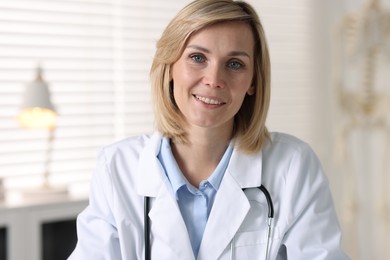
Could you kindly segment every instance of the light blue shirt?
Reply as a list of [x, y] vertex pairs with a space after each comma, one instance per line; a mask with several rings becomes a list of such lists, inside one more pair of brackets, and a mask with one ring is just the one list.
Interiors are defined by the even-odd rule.
[[194, 254], [195, 258], [198, 254], [201, 242], [207, 221], [217, 192], [229, 162], [233, 148], [233, 142], [230, 143], [217, 167], [208, 179], [201, 182], [198, 189], [189, 183], [182, 173], [172, 153], [169, 138], [163, 138], [158, 158], [161, 163], [172, 186], [172, 189], [176, 198], [183, 218], [186, 225]]

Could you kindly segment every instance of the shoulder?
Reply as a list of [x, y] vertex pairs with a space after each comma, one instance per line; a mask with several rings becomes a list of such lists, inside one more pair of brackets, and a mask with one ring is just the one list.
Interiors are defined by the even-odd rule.
[[270, 134], [271, 140], [271, 144], [267, 143], [273, 148], [277, 147], [282, 145], [285, 149], [287, 147], [291, 149], [297, 150], [306, 149], [310, 148], [308, 144], [302, 140], [292, 135], [287, 134], [285, 133], [275, 132], [271, 132]]
[[263, 179], [266, 185], [272, 190], [277, 191], [273, 194], [274, 200], [279, 200], [286, 212], [292, 216], [298, 216], [308, 203], [315, 199], [320, 190], [328, 190], [328, 182], [323, 170], [322, 166], [318, 158], [310, 146], [305, 142], [296, 137], [290, 135], [279, 133], [271, 133], [271, 142], [267, 142], [262, 154], [263, 158]]
[[161, 138], [160, 133], [153, 133], [155, 134], [141, 135], [129, 137], [101, 147], [98, 153], [98, 158], [104, 157], [106, 161], [110, 161], [120, 159], [125, 159], [130, 160], [139, 157], [143, 150], [149, 146], [153, 146], [153, 143], [157, 143]]
[[285, 156], [290, 157], [300, 155], [298, 154], [305, 155], [309, 155], [316, 156], [309, 144], [298, 138], [294, 136], [288, 134], [276, 132], [272, 132], [270, 135], [270, 140], [266, 142], [263, 148], [262, 152], [264, 157], [271, 156], [279, 156], [277, 157]]
[[279, 172], [282, 177], [286, 180], [291, 178], [297, 180], [304, 178], [318, 178], [323, 179], [324, 176], [322, 166], [317, 156], [309, 144], [296, 137], [282, 133], [271, 133], [271, 140], [266, 143], [262, 152], [264, 171], [271, 172]]
[[143, 160], [145, 164], [149, 165], [151, 161], [155, 158], [160, 148], [161, 140], [161, 136], [158, 132], [150, 135], [142, 135], [130, 137], [123, 139], [102, 147], [97, 154], [97, 162], [95, 172], [95, 179], [102, 179], [103, 185], [107, 186], [111, 186], [111, 192], [129, 192], [123, 190], [123, 187], [135, 187], [136, 177], [139, 170], [139, 166]]

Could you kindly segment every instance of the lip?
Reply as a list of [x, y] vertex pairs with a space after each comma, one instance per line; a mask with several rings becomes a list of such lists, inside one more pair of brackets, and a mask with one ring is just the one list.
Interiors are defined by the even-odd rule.
[[226, 104], [226, 102], [225, 102], [219, 98], [208, 96], [201, 95], [197, 94], [193, 94], [193, 96], [197, 101], [201, 102], [206, 105], [215, 106], [220, 106]]

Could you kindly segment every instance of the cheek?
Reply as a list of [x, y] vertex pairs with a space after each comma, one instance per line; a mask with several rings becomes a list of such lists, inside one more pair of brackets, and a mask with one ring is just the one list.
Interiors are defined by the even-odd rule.
[[185, 74], [188, 74], [188, 69], [185, 61], [182, 56], [181, 58], [174, 63], [171, 68], [171, 75], [174, 80], [176, 79], [174, 78], [179, 78]]
[[173, 96], [172, 98], [176, 106], [179, 110], [182, 110], [184, 103], [188, 96], [188, 92], [185, 87], [181, 82], [179, 78], [178, 80], [176, 77], [176, 81], [174, 78], [171, 92]]
[[187, 76], [186, 75], [188, 74], [185, 69], [179, 66], [175, 66], [175, 67], [172, 71], [172, 79], [175, 83], [174, 86], [177, 87], [177, 86], [182, 84], [180, 83], [187, 80]]
[[[250, 86], [251, 87], [242, 87], [242, 86], [234, 93], [232, 93], [233, 97], [235, 97], [235, 102], [234, 100], [235, 106], [238, 110], [242, 105], [246, 96], [250, 96], [254, 94], [255, 92], [255, 91], [254, 87]], [[247, 84], [251, 84], [249, 83], [244, 83]]]
[[246, 75], [248, 76], [241, 77], [234, 80], [234, 88], [237, 95], [244, 96], [248, 94], [249, 95], [253, 95], [255, 92], [255, 88], [252, 83], [252, 80], [248, 80], [249, 77], [249, 79], [251, 78], [250, 75]]

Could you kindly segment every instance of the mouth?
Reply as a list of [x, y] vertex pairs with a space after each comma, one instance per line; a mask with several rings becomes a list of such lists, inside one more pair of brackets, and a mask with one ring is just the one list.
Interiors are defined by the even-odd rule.
[[206, 104], [211, 105], [221, 105], [226, 103], [219, 101], [215, 99], [205, 97], [198, 95], [193, 95], [196, 99]]

